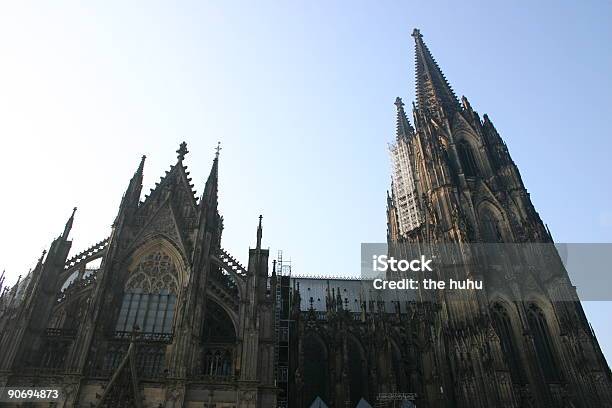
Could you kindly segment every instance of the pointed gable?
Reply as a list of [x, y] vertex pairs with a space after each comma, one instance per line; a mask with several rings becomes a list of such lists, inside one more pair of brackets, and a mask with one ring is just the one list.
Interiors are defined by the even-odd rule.
[[183, 162], [187, 150], [186, 145], [183, 141], [178, 151], [178, 162], [170, 168], [145, 198], [138, 206], [135, 215], [135, 230], [133, 236], [132, 247], [140, 243], [147, 238], [160, 234], [167, 237], [184, 250], [186, 254], [190, 253], [190, 248], [192, 239], [191, 232], [195, 229], [198, 216], [198, 204], [196, 196], [196, 192], [193, 188], [187, 167]]
[[135, 236], [131, 247], [135, 248], [152, 238], [161, 235], [173, 242], [177, 246], [182, 249], [185, 255], [189, 253], [186, 245], [189, 241], [189, 237], [181, 229], [169, 199], [167, 198], [154, 213], [150, 215], [140, 231]]
[[180, 206], [187, 206], [195, 211], [197, 204], [196, 192], [193, 188], [187, 167], [180, 161], [170, 168], [145, 198], [144, 202], [142, 203], [141, 208], [146, 211], [151, 211], [146, 207], [152, 207], [170, 197], [175, 205]]

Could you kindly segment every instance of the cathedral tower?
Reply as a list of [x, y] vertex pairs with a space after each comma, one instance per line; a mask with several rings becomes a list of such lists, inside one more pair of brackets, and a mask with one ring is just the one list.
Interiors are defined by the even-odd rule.
[[[485, 291], [465, 291], [453, 298], [440, 293], [430, 316], [435, 328], [427, 340], [432, 347], [421, 350], [426, 406], [467, 407], [554, 407], [559, 406], [592, 407], [612, 406], [612, 383], [609, 369], [566, 272], [555, 274], [533, 272], [500, 278], [483, 269], [478, 263], [467, 261], [465, 275], [482, 279], [485, 283]], [[397, 138], [391, 149], [393, 167], [391, 195], [388, 199], [388, 239], [390, 243], [463, 244], [553, 244], [552, 237], [535, 209], [506, 145], [487, 115], [481, 119], [465, 97], [459, 101], [425, 43], [419, 30], [415, 29], [412, 35], [415, 43], [416, 102], [413, 106], [414, 129], [407, 119], [402, 101], [397, 98]], [[557, 301], [559, 292], [564, 294], [564, 301]]]

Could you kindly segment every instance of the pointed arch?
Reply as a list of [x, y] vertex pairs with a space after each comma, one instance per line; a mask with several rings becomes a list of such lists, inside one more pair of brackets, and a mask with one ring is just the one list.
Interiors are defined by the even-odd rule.
[[532, 335], [537, 358], [543, 375], [547, 382], [558, 382], [560, 379], [560, 374], [555, 355], [555, 351], [549, 325], [544, 312], [535, 302], [528, 302], [526, 308], [528, 325]]
[[238, 332], [238, 327], [232, 312], [224, 305], [220, 302], [207, 298], [205, 314], [202, 324], [202, 335], [201, 335], [203, 346], [201, 363], [203, 375], [213, 378], [221, 378], [233, 376], [235, 372], [235, 362], [237, 358]]
[[324, 401], [329, 401], [330, 392], [329, 387], [328, 351], [326, 344], [321, 336], [312, 330], [305, 333], [302, 342], [303, 364], [303, 406], [309, 406], [318, 396]]
[[509, 306], [504, 302], [499, 299], [491, 303], [490, 311], [493, 327], [500, 340], [500, 344], [504, 359], [508, 367], [512, 379], [514, 383], [523, 384], [526, 382], [524, 372], [521, 368], [522, 362], [515, 333], [515, 327], [510, 312]]
[[480, 173], [479, 167], [476, 158], [474, 151], [470, 143], [468, 143], [465, 139], [457, 142], [457, 151], [459, 159], [463, 172], [466, 177], [477, 177]]
[[238, 333], [238, 326], [232, 311], [220, 302], [209, 299], [206, 302], [206, 310], [204, 320], [202, 336], [203, 341], [207, 343], [234, 343], [237, 341]]
[[367, 397], [367, 389], [368, 381], [367, 374], [368, 370], [365, 349], [357, 337], [352, 333], [347, 336], [347, 351], [349, 368], [348, 366], [349, 381], [350, 397], [352, 405], [356, 405], [360, 399]]
[[115, 330], [119, 332], [129, 332], [137, 325], [144, 333], [165, 334], [173, 333], [174, 318], [177, 301], [188, 279], [187, 267], [181, 252], [167, 239], [158, 236], [142, 245], [132, 252], [125, 262], [123, 277], [123, 298], [115, 326]]
[[167, 255], [173, 263], [177, 273], [176, 278], [178, 285], [177, 290], [179, 290], [187, 284], [189, 276], [188, 261], [179, 246], [166, 236], [161, 234], [157, 234], [149, 239], [138, 247], [131, 253], [126, 262], [128, 275], [138, 269], [140, 262], [147, 256], [153, 253], [162, 253]]
[[394, 335], [390, 340], [393, 372], [395, 377], [395, 383], [397, 387], [397, 392], [409, 392], [408, 385], [408, 376], [404, 366], [404, 360], [402, 350], [399, 346]]
[[478, 222], [480, 234], [482, 241], [486, 243], [495, 243], [510, 242], [511, 238], [509, 228], [503, 213], [499, 208], [499, 207], [488, 200], [483, 200], [478, 206]]

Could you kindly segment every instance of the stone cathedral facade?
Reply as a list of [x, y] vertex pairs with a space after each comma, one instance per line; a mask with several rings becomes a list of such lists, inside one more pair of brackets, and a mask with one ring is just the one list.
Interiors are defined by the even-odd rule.
[[68, 258], [71, 243], [69, 235], [74, 219], [74, 211], [60, 235], [25, 279], [2, 293], [0, 300], [0, 386], [34, 386], [62, 389], [62, 399], [55, 404], [41, 403], [37, 406], [80, 407], [204, 407], [227, 408], [276, 406], [276, 389], [274, 366], [274, 301], [269, 287], [268, 268], [268, 250], [261, 247], [262, 231], [260, 218], [255, 249], [249, 249], [248, 267], [244, 267], [220, 246], [224, 220], [217, 211], [218, 151], [201, 197], [196, 197], [184, 160], [188, 150], [183, 142], [178, 151], [178, 160], [145, 199], [140, 201], [145, 156], [126, 189], [110, 235], [85, 251]]
[[[465, 274], [485, 280], [485, 292], [464, 291], [459, 298], [423, 296], [424, 301], [388, 299], [368, 289], [362, 280], [284, 275], [275, 262], [269, 272], [269, 250], [263, 249], [261, 217], [246, 267], [222, 248], [223, 219], [218, 211], [218, 150], [202, 195], [196, 196], [184, 161], [188, 150], [183, 142], [176, 162], [144, 200], [141, 195], [145, 157], [129, 182], [108, 238], [69, 258], [74, 212], [57, 238], [28, 275], [10, 288], [0, 289], [0, 386], [56, 387], [63, 391], [60, 401], [21, 406], [93, 407], [318, 408], [416, 407], [420, 408], [559, 407], [587, 408], [612, 407], [612, 377], [566, 272], [556, 275], [487, 276], [474, 262], [466, 262]], [[387, 198], [388, 243], [417, 245], [490, 243], [501, 244], [552, 243], [551, 235], [537, 213], [505, 144], [486, 114], [482, 120], [465, 98], [458, 99], [419, 34], [415, 29], [416, 71], [416, 102], [413, 106], [413, 126], [408, 119], [401, 99], [397, 98], [397, 136], [390, 149], [393, 166], [391, 191]], [[570, 301], [554, 300], [560, 292]]]
[[414, 127], [408, 120], [402, 100], [397, 97], [397, 139], [390, 147], [392, 163], [392, 185], [387, 204], [389, 250], [409, 245], [424, 247], [447, 244], [464, 247], [464, 276], [479, 278], [485, 282], [485, 291], [461, 291], [461, 295], [422, 294], [424, 301], [396, 301], [378, 297], [356, 280], [313, 278], [294, 278], [292, 308], [291, 407], [306, 408], [322, 401], [328, 407], [411, 406], [436, 408], [441, 407], [612, 407], [612, 376], [565, 269], [559, 268], [554, 275], [545, 267], [519, 275], [488, 274], [469, 252], [472, 245], [537, 244], [540, 249], [552, 244], [552, 237], [536, 211], [506, 145], [486, 114], [482, 120], [465, 97], [458, 100], [423, 40], [419, 30], [415, 30], [416, 76], [416, 102], [413, 106]]
[[[489, 283], [485, 296], [464, 291], [461, 301], [444, 301], [424, 317], [429, 316], [436, 335], [424, 341], [430, 345], [419, 350], [422, 361], [420, 377], [425, 380], [421, 388], [432, 406], [486, 407], [497, 406], [512, 407], [535, 406], [612, 407], [612, 383], [609, 369], [565, 270], [559, 275], [545, 276], [548, 270], [536, 270], [524, 275], [488, 276], [486, 271], [471, 271]], [[416, 55], [416, 103], [413, 108], [414, 128], [407, 119], [402, 101], [397, 99], [397, 139], [394, 148], [405, 151], [411, 165], [407, 172], [394, 171], [394, 184], [388, 202], [388, 238], [390, 242], [429, 243], [552, 243], [552, 237], [537, 213], [505, 144], [487, 114], [481, 119], [464, 96], [459, 101], [424, 42], [419, 30], [413, 32]], [[396, 159], [394, 169], [401, 167]], [[561, 292], [563, 301], [557, 301]]]

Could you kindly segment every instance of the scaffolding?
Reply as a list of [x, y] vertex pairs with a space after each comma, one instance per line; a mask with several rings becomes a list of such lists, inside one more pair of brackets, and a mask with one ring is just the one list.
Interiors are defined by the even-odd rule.
[[276, 338], [275, 347], [275, 372], [276, 384], [280, 391], [277, 400], [277, 408], [288, 408], [289, 384], [289, 352], [291, 305], [291, 295], [290, 291], [291, 271], [291, 260], [287, 261], [283, 259], [283, 253], [280, 249], [277, 254], [277, 259], [273, 261], [273, 271], [276, 275], [275, 306], [275, 334]]

